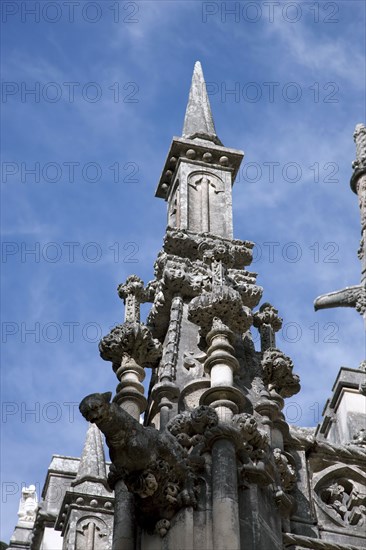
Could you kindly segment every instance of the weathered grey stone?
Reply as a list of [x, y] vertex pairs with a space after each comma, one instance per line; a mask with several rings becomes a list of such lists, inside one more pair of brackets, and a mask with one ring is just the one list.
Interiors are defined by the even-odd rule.
[[[49, 472], [38, 511], [23, 511], [11, 547], [39, 550], [53, 544], [52, 550], [185, 550], [281, 550], [285, 548], [324, 550], [360, 550], [366, 546], [366, 410], [365, 363], [358, 369], [341, 368], [326, 407], [321, 425], [316, 430], [289, 426], [283, 414], [284, 399], [295, 395], [301, 387], [291, 359], [276, 347], [275, 335], [282, 325], [277, 309], [266, 301], [255, 311], [264, 290], [256, 284], [256, 274], [246, 270], [252, 260], [253, 242], [233, 239], [232, 214], [232, 186], [244, 153], [223, 146], [216, 133], [200, 63], [195, 65], [182, 137], [173, 139], [155, 195], [168, 201], [168, 227], [154, 266], [154, 279], [145, 286], [137, 275], [131, 275], [117, 290], [125, 306], [125, 320], [100, 341], [101, 358], [110, 361], [119, 381], [114, 399], [110, 393], [88, 395], [80, 404], [80, 411], [90, 423], [81, 460], [55, 456]], [[365, 314], [366, 170], [366, 127], [356, 126], [356, 158], [350, 186], [358, 196], [361, 210], [362, 239], [359, 254], [362, 264], [361, 284], [318, 298], [316, 308], [350, 306]], [[107, 480], [101, 432], [105, 435], [112, 462]], [[145, 325], [140, 320], [140, 303], [153, 303]], [[147, 398], [142, 386], [146, 368], [153, 370]], [[252, 324], [260, 333], [260, 351], [256, 351], [250, 331]], [[51, 533], [63, 535], [50, 542]], [[143, 425], [139, 417], [145, 412]]]

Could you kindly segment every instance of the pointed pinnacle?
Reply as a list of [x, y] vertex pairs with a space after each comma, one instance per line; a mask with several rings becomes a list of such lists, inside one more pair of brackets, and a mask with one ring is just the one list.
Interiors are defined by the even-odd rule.
[[77, 475], [71, 486], [75, 486], [87, 481], [92, 481], [101, 482], [104, 486], [106, 483], [106, 469], [102, 435], [98, 428], [95, 424], [89, 424], [82, 454]]
[[196, 61], [194, 68], [188, 102], [185, 115], [183, 131], [183, 137], [189, 139], [201, 138], [215, 143], [221, 145], [220, 141], [216, 134], [213, 118], [202, 69], [201, 62]]

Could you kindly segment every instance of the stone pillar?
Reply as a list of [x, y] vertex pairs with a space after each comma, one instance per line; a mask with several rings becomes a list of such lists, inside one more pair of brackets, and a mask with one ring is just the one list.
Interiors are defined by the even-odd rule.
[[137, 364], [133, 357], [132, 357], [127, 354], [123, 354], [120, 366], [115, 365], [113, 366], [116, 374], [120, 382], [117, 386], [115, 400], [122, 408], [137, 420], [139, 420], [140, 414], [146, 410], [147, 401], [144, 395], [144, 388], [141, 382], [145, 379], [145, 372], [143, 368]]
[[235, 447], [233, 442], [228, 439], [224, 438], [215, 441], [212, 448], [213, 518], [213, 540], [214, 550], [240, 550], [240, 534], [237, 481], [237, 464]]
[[[214, 550], [240, 550], [240, 534], [237, 471], [237, 463], [235, 446], [228, 433], [223, 430], [222, 436], [215, 440], [212, 446], [212, 482], [213, 522], [213, 540]], [[234, 349], [231, 344], [233, 333], [218, 318], [214, 318], [211, 329], [206, 338], [209, 346], [204, 367], [210, 373], [211, 387], [201, 396], [201, 403], [215, 408], [221, 423], [225, 425], [230, 422], [234, 414], [243, 409], [246, 400], [240, 391], [233, 387], [233, 377], [239, 366], [238, 362], [234, 355]]]
[[136, 524], [135, 519], [134, 507], [135, 507], [133, 495], [128, 490], [123, 480], [118, 480], [115, 484], [114, 488], [115, 494], [115, 508], [112, 550], [136, 550], [135, 541], [136, 534], [135, 529]]

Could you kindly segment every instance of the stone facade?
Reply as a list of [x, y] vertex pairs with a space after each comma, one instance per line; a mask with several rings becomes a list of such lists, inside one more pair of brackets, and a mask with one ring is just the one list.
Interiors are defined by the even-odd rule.
[[[154, 267], [156, 277], [146, 285], [135, 274], [117, 289], [125, 305], [125, 320], [100, 341], [100, 357], [110, 362], [118, 380], [116, 393], [95, 393], [84, 398], [79, 409], [90, 424], [81, 460], [57, 457], [53, 458], [40, 504], [29, 520], [27, 541], [20, 534], [21, 517], [11, 547], [49, 550], [47, 528], [60, 536], [51, 550], [251, 550], [298, 549], [349, 550], [366, 548], [366, 399], [365, 362], [358, 370], [342, 367], [324, 411], [323, 421], [316, 430], [289, 426], [283, 415], [284, 400], [300, 391], [300, 381], [291, 359], [276, 346], [276, 333], [283, 324], [276, 308], [267, 302], [259, 306], [263, 289], [256, 284], [256, 274], [249, 271], [254, 243], [233, 239], [232, 212], [232, 187], [244, 153], [224, 146], [216, 134], [200, 63], [195, 65], [182, 137], [173, 139], [155, 195], [167, 201], [168, 227]], [[362, 237], [359, 255], [362, 262], [361, 284], [317, 298], [315, 308], [345, 306], [355, 307], [361, 314], [365, 314], [365, 126], [357, 125], [355, 136], [357, 153], [351, 185], [361, 204]], [[107, 440], [111, 461], [107, 483], [101, 431]], [[51, 505], [55, 479], [63, 491], [57, 509]], [[152, 303], [146, 323], [140, 321], [140, 303]], [[147, 397], [144, 393], [145, 368], [153, 371]], [[260, 352], [254, 346], [250, 329], [260, 331]]]

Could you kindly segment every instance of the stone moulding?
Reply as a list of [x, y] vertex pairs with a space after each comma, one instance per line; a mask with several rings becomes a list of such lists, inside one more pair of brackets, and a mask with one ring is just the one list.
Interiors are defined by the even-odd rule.
[[287, 442], [287, 444], [299, 449], [304, 449], [308, 456], [313, 455], [321, 455], [334, 459], [339, 459], [352, 462], [353, 461], [357, 462], [366, 469], [366, 448], [353, 443], [343, 446], [331, 444], [330, 442], [316, 438], [313, 433], [309, 433], [303, 429], [293, 426], [292, 425], [290, 433], [290, 438]]
[[357, 546], [345, 544], [339, 544], [321, 539], [317, 539], [309, 537], [294, 534], [290, 533], [283, 533], [283, 540], [284, 548], [295, 546], [300, 549], [300, 548], [304, 548], [312, 550], [362, 550], [362, 546]]

